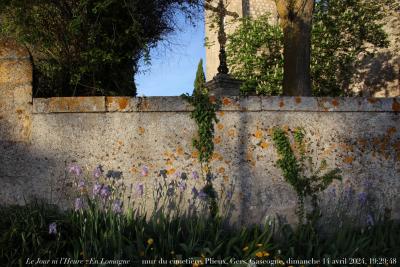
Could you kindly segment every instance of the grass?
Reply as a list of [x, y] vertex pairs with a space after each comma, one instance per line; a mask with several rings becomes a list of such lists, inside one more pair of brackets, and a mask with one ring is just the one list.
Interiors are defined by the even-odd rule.
[[[186, 260], [187, 266], [207, 261], [206, 265], [211, 266], [210, 259], [214, 260], [215, 266], [224, 261], [232, 266], [248, 266], [244, 264], [235, 264], [242, 260], [248, 263], [250, 260], [262, 262], [281, 260], [286, 262], [290, 259], [324, 259], [359, 258], [369, 264], [370, 259], [384, 257], [394, 264], [395, 258], [400, 256], [400, 224], [391, 220], [383, 220], [365, 228], [355, 228], [349, 225], [342, 227], [340, 231], [327, 235], [320, 235], [312, 224], [306, 224], [296, 229], [286, 225], [275, 227], [270, 225], [247, 227], [239, 229], [230, 226], [225, 218], [169, 213], [158, 209], [149, 216], [138, 210], [128, 210], [124, 215], [102, 209], [93, 203], [85, 209], [76, 211], [71, 210], [63, 211], [52, 205], [37, 201], [25, 206], [0, 207], [0, 262], [6, 266], [25, 266], [29, 260], [57, 260], [59, 264], [64, 257], [64, 263], [68, 263], [66, 259], [73, 260], [100, 265], [101, 261], [117, 265], [116, 260], [125, 260], [130, 262], [124, 266], [156, 265], [161, 258], [167, 261], [174, 260]], [[57, 233], [49, 234], [49, 225], [54, 222], [57, 224]]]

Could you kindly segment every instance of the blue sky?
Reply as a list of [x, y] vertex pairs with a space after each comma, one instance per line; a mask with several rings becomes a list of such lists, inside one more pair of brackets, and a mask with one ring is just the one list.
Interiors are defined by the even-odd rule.
[[177, 22], [179, 30], [166, 38], [171, 44], [160, 43], [156, 48], [151, 51], [151, 66], [141, 65], [140, 71], [146, 70], [136, 75], [135, 80], [138, 89], [137, 92], [138, 96], [176, 96], [185, 93], [192, 93], [194, 81], [198, 63], [201, 58], [205, 59], [204, 36], [204, 23], [201, 18], [196, 22], [196, 27], [192, 27], [183, 17], [179, 16]]

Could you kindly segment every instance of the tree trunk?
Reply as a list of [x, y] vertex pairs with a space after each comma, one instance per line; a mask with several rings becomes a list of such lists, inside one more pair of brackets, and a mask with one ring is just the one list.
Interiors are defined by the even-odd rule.
[[280, 17], [280, 23], [284, 33], [284, 69], [283, 92], [284, 95], [293, 96], [311, 96], [312, 93], [311, 88], [310, 65], [311, 47], [311, 34], [312, 18], [314, 7], [314, 0], [276, 0], [278, 12]]

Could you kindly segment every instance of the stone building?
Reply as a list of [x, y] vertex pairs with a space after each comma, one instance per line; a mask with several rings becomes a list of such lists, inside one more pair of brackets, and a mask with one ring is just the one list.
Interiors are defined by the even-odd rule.
[[[384, 29], [389, 37], [390, 44], [388, 48], [370, 49], [370, 52], [374, 52], [374, 56], [366, 55], [360, 55], [361, 63], [358, 67], [358, 70], [354, 78], [351, 88], [357, 95], [366, 96], [387, 97], [400, 96], [400, 6], [400, 0], [399, 2], [387, 7], [386, 11], [388, 16], [384, 18]], [[278, 24], [278, 15], [275, 2], [274, 0], [224, 0], [226, 6], [229, 11], [237, 13], [241, 17], [249, 16], [256, 17], [269, 12], [271, 19], [271, 23]], [[206, 28], [205, 33], [208, 45], [206, 49], [206, 76], [207, 80], [211, 80], [217, 72], [219, 61], [218, 59], [219, 47], [217, 39], [217, 31], [215, 27], [212, 27], [212, 11], [205, 10], [205, 18]], [[228, 15], [225, 26], [227, 34], [232, 34], [239, 23]], [[213, 5], [216, 6], [219, 0], [212, 0]]]

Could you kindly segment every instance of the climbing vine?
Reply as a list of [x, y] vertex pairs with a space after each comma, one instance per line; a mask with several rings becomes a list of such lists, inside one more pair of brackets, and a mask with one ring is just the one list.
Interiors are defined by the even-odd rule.
[[[306, 199], [311, 197], [311, 202], [313, 209], [311, 213], [306, 215], [310, 219], [317, 219], [320, 215], [318, 204], [318, 193], [323, 191], [335, 180], [341, 180], [340, 170], [336, 168], [332, 170], [328, 171], [324, 174], [320, 174], [328, 166], [325, 160], [322, 161], [319, 167], [315, 170], [311, 158], [306, 156], [306, 145], [304, 141], [305, 133], [303, 129], [298, 128], [294, 130], [293, 135], [295, 146], [297, 149], [298, 157], [294, 152], [290, 143], [289, 138], [285, 131], [279, 128], [274, 128], [272, 138], [280, 158], [277, 161], [277, 165], [282, 170], [285, 180], [295, 189], [298, 199], [298, 205], [297, 214], [299, 219], [299, 223], [302, 225], [306, 216], [304, 205]], [[309, 176], [306, 175], [307, 167], [310, 174]], [[307, 160], [309, 163], [307, 166], [306, 162]]]
[[191, 118], [195, 121], [198, 128], [198, 132], [197, 137], [193, 138], [192, 143], [194, 147], [198, 152], [198, 159], [201, 165], [203, 177], [205, 176], [206, 184], [202, 190], [208, 197], [209, 203], [209, 208], [211, 216], [215, 217], [218, 212], [217, 201], [217, 194], [212, 184], [212, 180], [213, 176], [210, 169], [209, 162], [213, 154], [214, 148], [213, 137], [214, 139], [214, 123], [218, 123], [218, 119], [216, 113], [219, 107], [219, 103], [211, 101], [205, 86], [204, 71], [203, 73], [202, 61], [200, 61], [195, 81], [193, 95], [185, 94], [181, 96], [195, 108], [191, 113]]

